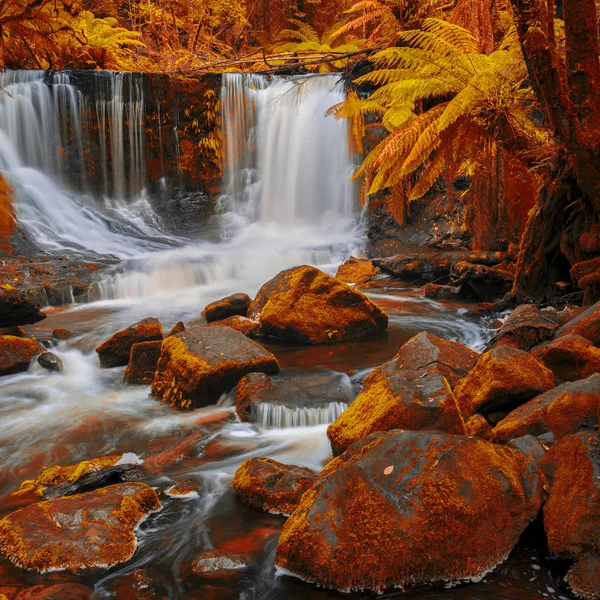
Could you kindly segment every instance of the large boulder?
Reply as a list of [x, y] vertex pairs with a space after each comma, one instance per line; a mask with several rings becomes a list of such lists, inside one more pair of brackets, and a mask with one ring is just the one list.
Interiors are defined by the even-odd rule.
[[128, 365], [131, 349], [134, 344], [159, 340], [163, 340], [163, 333], [162, 326], [156, 318], [146, 318], [116, 333], [96, 348], [102, 369]]
[[0, 376], [13, 374], [26, 371], [29, 367], [30, 363], [34, 357], [43, 353], [45, 348], [35, 339], [25, 338], [5, 335], [0, 337]]
[[148, 385], [152, 383], [161, 353], [162, 340], [157, 340], [145, 342], [137, 343], [132, 346], [130, 352], [129, 361], [124, 373], [124, 382], [133, 385]]
[[237, 293], [229, 296], [207, 305], [201, 315], [206, 317], [207, 323], [218, 321], [237, 315], [246, 317], [251, 300], [247, 294], [241, 293]]
[[232, 483], [234, 491], [244, 503], [254, 509], [275, 514], [289, 515], [295, 510], [303, 493], [312, 486], [317, 476], [315, 472], [310, 469], [293, 465], [287, 465], [268, 458], [252, 458], [247, 460], [238, 468]]
[[300, 343], [315, 344], [337, 343], [377, 334], [385, 330], [388, 323], [388, 316], [362, 293], [313, 267], [303, 266], [282, 272], [262, 287], [251, 306], [249, 316], [258, 313], [263, 335]]
[[556, 337], [571, 334], [579, 335], [587, 339], [597, 346], [600, 346], [600, 302], [598, 302], [582, 313], [568, 322], [556, 332]]
[[446, 379], [438, 374], [429, 375], [416, 371], [399, 371], [390, 376], [383, 374], [370, 380], [348, 409], [330, 425], [327, 431], [334, 455], [338, 455], [347, 449], [349, 445], [373, 433], [398, 429], [418, 430], [433, 429], [455, 433], [465, 433], [464, 426], [455, 397]]
[[211, 327], [199, 326], [167, 338], [163, 341], [161, 353], [152, 387], [153, 394], [174, 406], [180, 408], [201, 407], [216, 402], [222, 393], [228, 392], [245, 375], [251, 372], [277, 373], [279, 369], [275, 356], [242, 334], [228, 327]]
[[284, 525], [277, 548], [276, 565], [287, 572], [324, 587], [343, 591], [362, 590], [382, 591], [387, 588], [423, 583], [455, 581], [479, 577], [506, 559], [529, 522], [534, 519], [540, 508], [543, 483], [535, 462], [523, 454], [479, 439], [433, 432], [393, 431], [374, 435], [352, 446], [345, 454], [329, 463], [321, 473], [314, 486], [305, 492], [298, 507]]
[[457, 383], [454, 392], [465, 418], [476, 412], [487, 414], [494, 411], [515, 407], [555, 386], [553, 373], [531, 355], [521, 350], [506, 346], [501, 346], [481, 355], [476, 365], [465, 378]]
[[46, 571], [98, 567], [105, 568], [127, 561], [133, 556], [137, 545], [135, 531], [139, 523], [151, 512], [158, 510], [161, 506], [155, 491], [147, 485], [140, 483], [127, 483], [107, 487], [88, 493], [36, 503], [11, 513], [0, 521], [0, 550], [11, 562], [23, 568], [39, 571]]
[[600, 374], [595, 374], [587, 379], [563, 384], [543, 394], [536, 397], [513, 411], [495, 427], [491, 435], [491, 440], [497, 443], [505, 443], [512, 439], [527, 435], [539, 436], [551, 431], [557, 441], [582, 429], [590, 429], [598, 424], [600, 408]]
[[46, 318], [35, 299], [27, 297], [27, 296], [10, 284], [0, 285], [0, 328], [10, 327], [31, 324], [38, 322]]
[[567, 381], [573, 381], [586, 378], [595, 373], [600, 372], [600, 348], [595, 347], [588, 339], [576, 334], [567, 334], [560, 336], [553, 340], [534, 349], [532, 353], [553, 372], [556, 378]]

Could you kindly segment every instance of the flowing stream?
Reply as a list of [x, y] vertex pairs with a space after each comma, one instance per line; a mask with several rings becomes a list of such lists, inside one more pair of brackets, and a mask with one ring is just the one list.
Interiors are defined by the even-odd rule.
[[[10, 495], [24, 479], [35, 477], [44, 465], [67, 464], [107, 454], [132, 453], [142, 459], [177, 444], [193, 433], [202, 433], [196, 451], [147, 482], [162, 491], [179, 481], [193, 477], [201, 488], [198, 494], [184, 499], [161, 495], [164, 508], [141, 525], [138, 550], [132, 561], [111, 569], [67, 577], [94, 587], [96, 598], [132, 598], [133, 571], [144, 568], [152, 597], [254, 600], [288, 598], [302, 600], [342, 597], [275, 574], [274, 552], [283, 517], [258, 514], [243, 506], [231, 491], [231, 478], [241, 462], [255, 455], [320, 469], [331, 457], [325, 427], [345, 406], [330, 403], [312, 413], [260, 408], [258, 424], [239, 423], [233, 415], [231, 394], [217, 406], [177, 413], [149, 396], [149, 386], [127, 387], [122, 382], [122, 368], [101, 370], [93, 348], [114, 332], [148, 315], [160, 318], [166, 331], [176, 322], [201, 323], [200, 312], [207, 303], [233, 292], [255, 293], [261, 285], [284, 268], [309, 263], [333, 274], [340, 262], [362, 250], [361, 213], [350, 177], [358, 159], [349, 154], [346, 124], [324, 114], [346, 94], [338, 75], [275, 79], [257, 75], [225, 74], [221, 91], [226, 149], [225, 174], [217, 212], [199, 239], [191, 240], [165, 233], [148, 200], [142, 117], [147, 101], [135, 74], [102, 74], [97, 93], [84, 93], [74, 85], [69, 74], [54, 74], [51, 86], [41, 71], [0, 73], [0, 171], [14, 185], [19, 222], [33, 240], [49, 252], [91, 251], [119, 256], [123, 265], [100, 282], [100, 301], [50, 312], [48, 319], [26, 329], [43, 338], [58, 326], [76, 333], [53, 350], [64, 362], [64, 373], [49, 373], [34, 363], [27, 373], [0, 378], [0, 515], [19, 507], [19, 499]], [[403, 342], [423, 329], [481, 350], [487, 337], [485, 323], [469, 307], [424, 300], [414, 289], [383, 280], [368, 295], [391, 315], [388, 332], [379, 338], [327, 347], [307, 347], [278, 343], [265, 344], [277, 356], [285, 379], [325, 373], [352, 391], [366, 372], [392, 357]], [[433, 600], [570, 598], [563, 582], [549, 571], [546, 559], [523, 545], [508, 562], [479, 583], [452, 589], [408, 591], [406, 597]], [[199, 553], [210, 548], [230, 549], [248, 555], [254, 567], [240, 579], [206, 584], [191, 573], [190, 562]], [[32, 585], [56, 580], [54, 575], [25, 573], [3, 561], [0, 566], [2, 584]], [[91, 168], [86, 150], [93, 141], [100, 147], [102, 184], [94, 186], [86, 175]]]

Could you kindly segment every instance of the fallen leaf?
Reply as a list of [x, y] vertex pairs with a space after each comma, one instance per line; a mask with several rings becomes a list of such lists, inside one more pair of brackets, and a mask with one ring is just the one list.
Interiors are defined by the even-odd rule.
[[393, 464], [392, 466], [389, 466], [384, 469], [384, 475], [389, 475], [393, 472], [394, 468]]

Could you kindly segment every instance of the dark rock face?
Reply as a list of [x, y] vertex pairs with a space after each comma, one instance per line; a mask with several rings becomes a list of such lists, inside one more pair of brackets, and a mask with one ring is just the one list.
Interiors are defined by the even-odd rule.
[[597, 600], [600, 596], [600, 553], [596, 552], [591, 552], [582, 557], [572, 566], [567, 575], [566, 579], [570, 586], [577, 596], [589, 600]]
[[220, 579], [238, 576], [250, 567], [250, 564], [245, 557], [226, 551], [213, 550], [202, 553], [192, 562], [192, 570], [196, 575], [205, 579]]
[[134, 385], [148, 385], [152, 383], [161, 353], [162, 339], [153, 341], [137, 343], [131, 347], [129, 361], [124, 374], [124, 382]]
[[21, 292], [10, 284], [0, 285], [0, 328], [32, 324], [41, 321], [47, 317], [41, 310], [39, 305], [25, 294]]
[[209, 327], [202, 326], [193, 328], [164, 340], [152, 388], [153, 394], [176, 407], [183, 408], [205, 406], [215, 402], [221, 394], [230, 390], [245, 375], [251, 372], [277, 373], [279, 369], [275, 356], [242, 334], [228, 327]]
[[556, 332], [556, 337], [571, 334], [579, 335], [587, 339], [595, 345], [600, 346], [600, 302], [598, 302], [575, 318], [569, 321]]
[[275, 514], [289, 515], [295, 510], [303, 493], [312, 486], [317, 476], [315, 472], [310, 469], [293, 465], [287, 465], [268, 458], [252, 458], [244, 462], [238, 469], [232, 483], [234, 491], [243, 502], [254, 509]]
[[52, 352], [43, 352], [37, 359], [38, 364], [48, 371], [55, 372], [60, 372], [64, 370], [64, 368], [61, 359]]
[[148, 514], [159, 509], [161, 505], [153, 489], [142, 483], [128, 483], [111, 486], [92, 492], [33, 504], [12, 513], [0, 521], [0, 549], [7, 558], [20, 567], [39, 571], [73, 569], [110, 566], [124, 562], [133, 556], [136, 546], [135, 530], [140, 521]]
[[201, 315], [206, 316], [207, 323], [218, 321], [237, 315], [246, 317], [251, 300], [247, 294], [241, 293], [237, 293], [207, 305]]
[[102, 368], [111, 368], [119, 366], [125, 366], [129, 363], [131, 347], [135, 344], [152, 341], [163, 340], [163, 335], [162, 326], [157, 318], [147, 318], [132, 325], [126, 329], [116, 333], [100, 345], [96, 349], [100, 362]]
[[358, 339], [380, 333], [387, 328], [388, 316], [362, 293], [313, 267], [303, 266], [283, 271], [263, 286], [250, 306], [249, 315], [252, 319], [258, 313], [263, 335], [290, 341], [311, 344], [326, 344]]
[[277, 549], [276, 565], [302, 578], [327, 588], [342, 590], [383, 590], [394, 586], [477, 577], [505, 560], [529, 522], [534, 519], [540, 509], [543, 483], [535, 462], [521, 453], [478, 439], [432, 432], [393, 431], [373, 435], [355, 444], [344, 454], [327, 465], [311, 488], [304, 493], [296, 510], [284, 525]]
[[514, 274], [499, 267], [490, 267], [483, 264], [472, 264], [472, 262], [459, 262], [452, 267], [452, 276], [453, 284], [461, 288], [462, 292], [484, 302], [492, 302], [502, 297], [511, 290], [514, 278]]
[[27, 370], [31, 361], [36, 355], [40, 355], [44, 352], [44, 348], [38, 341], [33, 339], [10, 336], [0, 336], [0, 376], [13, 374], [25, 371]]
[[526, 436], [519, 437], [512, 440], [506, 444], [508, 447], [521, 452], [532, 458], [534, 460], [538, 461], [544, 458], [546, 451], [544, 447], [541, 443], [538, 438], [531, 435], [524, 435]]
[[573, 381], [586, 378], [600, 371], [600, 348], [596, 348], [588, 339], [576, 334], [564, 334], [553, 340], [534, 349], [532, 354], [548, 367], [558, 380]]

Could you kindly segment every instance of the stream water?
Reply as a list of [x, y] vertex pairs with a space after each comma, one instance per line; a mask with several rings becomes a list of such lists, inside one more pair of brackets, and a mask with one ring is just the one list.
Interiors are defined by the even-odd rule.
[[[323, 599], [343, 597], [276, 574], [273, 555], [283, 518], [255, 513], [236, 500], [230, 481], [240, 463], [253, 455], [320, 469], [331, 456], [324, 425], [283, 428], [237, 422], [228, 397], [217, 406], [186, 412], [175, 412], [149, 396], [149, 387], [125, 387], [121, 368], [101, 370], [93, 348], [112, 333], [146, 316], [158, 317], [167, 331], [176, 321], [201, 322], [200, 313], [207, 303], [232, 292], [253, 293], [282, 268], [309, 263], [331, 273], [348, 255], [361, 251], [360, 213], [349, 177], [356, 161], [348, 152], [346, 124], [325, 117], [326, 109], [343, 99], [345, 91], [337, 75], [272, 80], [256, 75], [225, 75], [221, 94], [227, 150], [226, 171], [218, 216], [202, 239], [187, 240], [164, 233], [144, 194], [144, 165], [138, 160], [144, 140], [142, 130], [129, 127], [129, 156], [124, 155], [122, 119], [137, 121], [144, 110], [143, 94], [121, 95], [118, 74], [110, 74], [113, 97], [109, 102], [82, 95], [64, 73], [50, 88], [39, 71], [0, 74], [0, 171], [14, 184], [18, 219], [33, 239], [50, 251], [88, 250], [119, 255], [124, 265], [99, 285], [100, 302], [51, 310], [46, 320], [27, 328], [30, 333], [46, 338], [54, 328], [65, 327], [76, 334], [52, 350], [65, 362], [63, 373], [49, 373], [34, 363], [27, 373], [0, 378], [0, 514], [7, 514], [23, 501], [10, 494], [45, 466], [72, 463], [101, 455], [129, 453], [144, 457], [174, 446], [193, 432], [203, 433], [196, 452], [147, 482], [162, 491], [182, 479], [195, 478], [204, 490], [196, 497], [177, 499], [161, 494], [164, 508], [140, 526], [138, 549], [132, 561], [109, 570], [76, 574], [37, 574], [25, 572], [0, 561], [0, 585], [25, 585], [66, 580], [90, 584], [98, 598]], [[264, 344], [277, 355], [284, 377], [335, 371], [356, 384], [367, 371], [393, 356], [402, 343], [423, 329], [481, 350], [487, 337], [486, 325], [471, 307], [423, 300], [417, 290], [382, 279], [368, 294], [391, 315], [388, 332], [381, 337], [337, 346], [310, 347], [273, 343]], [[478, 583], [447, 589], [418, 589], [403, 594], [409, 598], [456, 600], [570, 598], [558, 567], [524, 542], [504, 565]], [[70, 159], [86, 169], [84, 121], [92, 104], [97, 120], [110, 120], [111, 137], [103, 147], [106, 160], [122, 162], [113, 185], [102, 190], [71, 188], [53, 149], [62, 146], [63, 125], [68, 119], [78, 132]], [[239, 579], [207, 584], [191, 573], [190, 561], [202, 551], [213, 548], [234, 550], [249, 557], [254, 567]], [[135, 570], [143, 568], [150, 595], [132, 594]]]

